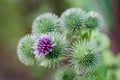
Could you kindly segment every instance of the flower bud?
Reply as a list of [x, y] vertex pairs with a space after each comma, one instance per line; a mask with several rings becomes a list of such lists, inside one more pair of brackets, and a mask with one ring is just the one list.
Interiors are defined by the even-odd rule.
[[33, 65], [35, 63], [34, 54], [33, 56], [33, 51], [32, 47], [34, 43], [33, 35], [27, 35], [25, 36], [20, 40], [18, 44], [17, 51], [18, 57], [21, 62], [27, 65]]
[[57, 15], [50, 13], [46, 13], [44, 14], [43, 14], [37, 17], [33, 23], [32, 28], [32, 32], [36, 34], [45, 33], [56, 31], [59, 27], [59, 20]]

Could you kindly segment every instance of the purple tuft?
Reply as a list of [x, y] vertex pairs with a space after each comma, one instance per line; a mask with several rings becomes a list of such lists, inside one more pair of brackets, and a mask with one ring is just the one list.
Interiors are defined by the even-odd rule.
[[36, 55], [43, 55], [48, 53], [53, 50], [52, 49], [52, 48], [54, 44], [53, 45], [53, 41], [51, 37], [47, 35], [41, 35], [36, 42], [34, 46], [35, 52], [36, 53], [38, 54]]

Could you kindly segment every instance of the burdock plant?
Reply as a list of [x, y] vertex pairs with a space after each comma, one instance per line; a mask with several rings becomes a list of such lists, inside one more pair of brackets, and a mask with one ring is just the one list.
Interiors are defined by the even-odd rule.
[[95, 39], [93, 36], [92, 32], [96, 32], [101, 33], [100, 30], [103, 26], [103, 21], [101, 15], [95, 12], [86, 12], [79, 8], [72, 8], [70, 9], [69, 9], [64, 12], [63, 13], [60, 18], [56, 15], [51, 13], [46, 13], [41, 15], [34, 20], [32, 27], [32, 34], [28, 35], [27, 35], [20, 40], [18, 44], [17, 51], [19, 60], [26, 65], [32, 65], [37, 64], [40, 66], [47, 67], [52, 68], [50, 67], [56, 68], [54, 67], [61, 68], [56, 72], [55, 79], [56, 80], [97, 80], [97, 76], [96, 76], [92, 74], [100, 64], [101, 60], [102, 62], [102, 57], [101, 55], [102, 51], [101, 46], [104, 46], [99, 44], [102, 44], [97, 42], [102, 42], [99, 40], [99, 36], [95, 36]]

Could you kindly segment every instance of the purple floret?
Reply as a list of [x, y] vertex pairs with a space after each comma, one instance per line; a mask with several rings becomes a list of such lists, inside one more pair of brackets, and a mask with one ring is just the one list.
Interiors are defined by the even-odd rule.
[[43, 55], [48, 53], [53, 50], [52, 49], [52, 48], [54, 44], [52, 38], [50, 36], [46, 35], [41, 35], [36, 42], [34, 46], [35, 46], [35, 53], [36, 51], [38, 55]]

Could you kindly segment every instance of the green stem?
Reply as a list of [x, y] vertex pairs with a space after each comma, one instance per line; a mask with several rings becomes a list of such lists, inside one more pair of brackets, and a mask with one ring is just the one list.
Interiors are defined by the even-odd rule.
[[89, 42], [92, 34], [92, 29], [89, 29], [89, 33], [88, 40]]
[[74, 35], [69, 35], [70, 39], [70, 43], [74, 43], [73, 42], [80, 39], [81, 35], [81, 29], [80, 31], [73, 34]]

